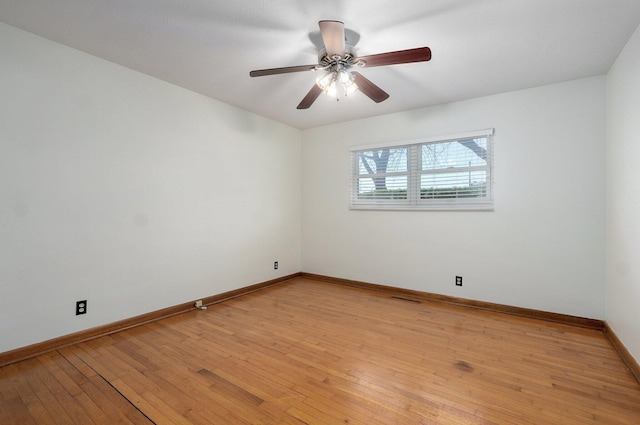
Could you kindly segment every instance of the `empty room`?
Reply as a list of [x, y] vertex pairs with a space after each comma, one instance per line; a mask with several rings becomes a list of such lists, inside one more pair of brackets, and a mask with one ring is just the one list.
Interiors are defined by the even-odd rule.
[[637, 0], [435, 0], [431, 1], [297, 0], [0, 0], [0, 424], [640, 424], [640, 174], [632, 162], [640, 155], [640, 5]]

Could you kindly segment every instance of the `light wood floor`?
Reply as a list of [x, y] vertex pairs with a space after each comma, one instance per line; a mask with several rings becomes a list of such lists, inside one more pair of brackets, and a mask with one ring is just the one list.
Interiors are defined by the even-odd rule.
[[394, 424], [640, 424], [640, 385], [636, 382], [602, 332], [435, 302], [415, 303], [392, 298], [387, 294], [299, 278], [284, 284], [212, 306], [208, 310], [191, 312], [63, 349], [0, 369], [0, 424], [10, 424]]

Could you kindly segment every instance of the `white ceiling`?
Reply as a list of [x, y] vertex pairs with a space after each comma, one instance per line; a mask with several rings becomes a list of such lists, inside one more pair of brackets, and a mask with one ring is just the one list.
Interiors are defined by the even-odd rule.
[[[605, 74], [640, 22], [640, 0], [233, 0], [0, 0], [0, 21], [183, 87], [298, 128], [306, 128], [597, 75]], [[384, 103], [376, 104], [359, 92], [339, 102], [323, 95], [307, 110], [297, 110], [296, 106], [313, 85], [316, 75], [313, 71], [253, 78], [249, 78], [249, 71], [254, 69], [313, 64], [317, 63], [318, 21], [324, 19], [342, 20], [349, 34], [360, 35], [355, 51], [362, 55], [426, 46], [432, 48], [433, 58], [428, 62], [363, 69], [359, 71], [391, 95]]]

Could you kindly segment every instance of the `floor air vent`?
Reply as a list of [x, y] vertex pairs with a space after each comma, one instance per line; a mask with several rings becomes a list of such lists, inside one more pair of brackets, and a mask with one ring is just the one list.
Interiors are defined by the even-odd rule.
[[391, 296], [390, 298], [399, 300], [408, 302], [417, 303], [421, 303], [420, 301], [412, 299], [395, 296]]

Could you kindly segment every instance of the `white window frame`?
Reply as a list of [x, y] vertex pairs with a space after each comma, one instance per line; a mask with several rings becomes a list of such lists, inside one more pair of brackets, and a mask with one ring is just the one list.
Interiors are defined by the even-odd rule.
[[[350, 199], [350, 209], [359, 210], [472, 210], [493, 211], [494, 191], [493, 184], [494, 180], [493, 175], [494, 162], [493, 158], [494, 142], [493, 138], [494, 128], [486, 129], [442, 136], [428, 137], [416, 140], [353, 146], [349, 149], [351, 158]], [[451, 173], [451, 169], [433, 170], [422, 170], [421, 152], [424, 145], [483, 138], [487, 138], [486, 157], [486, 166], [476, 166], [456, 168], [456, 172], [486, 171], [486, 196], [476, 198], [460, 197], [462, 198], [421, 199], [420, 181], [423, 174]], [[408, 172], [393, 172], [380, 174], [380, 178], [401, 175], [407, 175], [407, 199], [358, 199], [358, 187], [359, 179], [364, 177], [360, 172], [359, 155], [364, 152], [396, 148], [407, 148]], [[368, 174], [366, 178], [376, 177], [376, 174]]]

